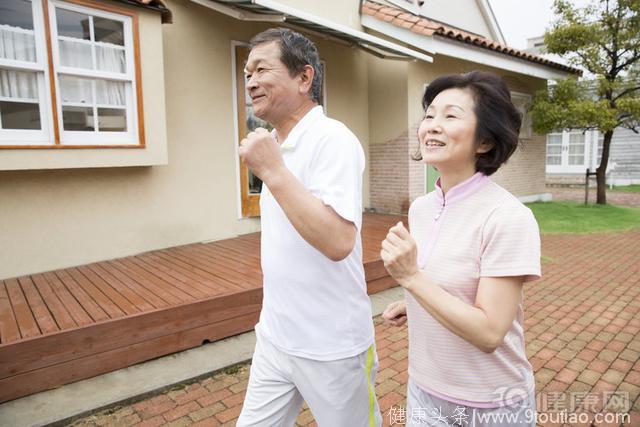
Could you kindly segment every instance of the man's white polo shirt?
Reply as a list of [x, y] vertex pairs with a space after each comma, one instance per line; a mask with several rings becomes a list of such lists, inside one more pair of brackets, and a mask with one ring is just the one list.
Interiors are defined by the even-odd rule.
[[334, 209], [340, 216], [354, 223], [358, 229], [355, 247], [348, 257], [338, 262], [333, 262], [304, 240], [292, 225], [264, 183], [260, 200], [261, 216], [261, 259], [264, 278], [264, 295], [262, 312], [256, 330], [285, 353], [317, 360], [335, 360], [353, 356], [363, 352], [373, 343], [374, 334], [370, 301], [367, 295], [362, 260], [362, 245], [360, 233], [362, 221], [362, 176], [364, 168], [364, 153], [356, 136], [341, 122], [326, 117], [320, 105], [312, 109], [297, 123], [281, 146], [284, 162], [288, 168], [312, 194]]

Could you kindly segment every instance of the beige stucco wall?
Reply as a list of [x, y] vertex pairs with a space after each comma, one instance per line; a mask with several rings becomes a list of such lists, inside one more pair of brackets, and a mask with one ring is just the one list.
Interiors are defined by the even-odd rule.
[[[0, 279], [134, 254], [155, 249], [194, 242], [221, 239], [259, 230], [258, 219], [238, 219], [238, 187], [234, 121], [231, 52], [232, 40], [246, 41], [267, 24], [244, 23], [184, 0], [169, 1], [168, 6], [173, 12], [174, 24], [159, 26], [159, 16], [153, 14], [156, 40], [141, 39], [143, 81], [164, 75], [164, 95], [166, 99], [166, 114], [146, 114], [145, 121], [151, 126], [166, 126], [169, 160], [166, 166], [116, 168], [98, 168], [0, 172]], [[345, 122], [359, 138], [368, 154], [369, 129], [366, 54], [343, 45], [324, 40], [316, 40], [327, 68], [327, 99], [329, 115]], [[143, 59], [162, 54], [163, 61], [154, 62]], [[368, 202], [368, 184], [365, 189], [365, 206]], [[144, 91], [152, 96], [156, 91]]]
[[361, 29], [359, 11], [359, 1], [345, 0], [276, 0], [278, 3], [317, 17], [342, 25], [350, 27], [354, 29]]
[[[138, 16], [140, 41], [140, 57], [142, 80], [142, 100], [145, 123], [145, 148], [107, 149], [68, 148], [60, 149], [0, 149], [0, 171], [12, 170], [109, 167], [118, 166], [163, 165], [167, 163], [167, 133], [165, 125], [165, 110], [162, 29], [159, 13], [139, 8], [130, 7], [119, 2], [115, 6], [113, 2], [96, 1], [106, 5], [135, 12]], [[49, 126], [54, 126], [50, 119]]]
[[486, 37], [492, 39], [491, 32], [476, 0], [427, 0], [421, 10], [421, 14], [425, 16], [436, 20]]

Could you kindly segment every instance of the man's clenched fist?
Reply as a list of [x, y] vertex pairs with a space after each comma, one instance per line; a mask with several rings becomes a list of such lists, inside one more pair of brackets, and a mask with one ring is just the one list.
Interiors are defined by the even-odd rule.
[[241, 141], [239, 149], [239, 154], [241, 159], [254, 174], [259, 177], [262, 181], [267, 182], [269, 175], [280, 170], [285, 167], [279, 144], [275, 140], [268, 130], [262, 128], [258, 128], [254, 131], [249, 133], [246, 138]]

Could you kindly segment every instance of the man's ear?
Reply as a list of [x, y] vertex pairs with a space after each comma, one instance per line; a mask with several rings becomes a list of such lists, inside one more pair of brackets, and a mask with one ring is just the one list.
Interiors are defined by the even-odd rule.
[[477, 150], [476, 149], [476, 154], [484, 154], [490, 151], [494, 146], [494, 144], [490, 142], [483, 142], [479, 144]]
[[315, 72], [312, 66], [308, 65], [305, 65], [299, 76], [300, 76], [300, 91], [307, 94], [311, 94], [313, 80], [314, 78]]

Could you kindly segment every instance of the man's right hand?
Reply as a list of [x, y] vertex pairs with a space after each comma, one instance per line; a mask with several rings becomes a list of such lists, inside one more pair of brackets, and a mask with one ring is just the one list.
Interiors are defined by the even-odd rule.
[[403, 299], [389, 304], [382, 314], [382, 318], [387, 322], [395, 326], [401, 326], [406, 323], [407, 319], [406, 310], [406, 303]]

